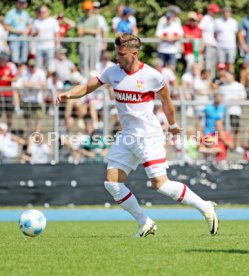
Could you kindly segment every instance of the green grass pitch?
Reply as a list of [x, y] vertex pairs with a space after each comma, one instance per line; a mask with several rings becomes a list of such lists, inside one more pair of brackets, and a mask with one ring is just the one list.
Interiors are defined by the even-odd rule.
[[249, 275], [249, 221], [221, 221], [219, 234], [213, 237], [209, 234], [206, 223], [202, 221], [158, 221], [158, 230], [156, 235], [141, 239], [136, 239], [131, 236], [136, 229], [136, 222], [114, 222], [49, 222], [45, 231], [41, 236], [30, 238], [23, 235], [18, 228], [17, 223], [0, 223], [1, 234], [0, 247], [0, 275], [48, 275], [125, 275], [129, 276], [158, 275], [233, 275]]

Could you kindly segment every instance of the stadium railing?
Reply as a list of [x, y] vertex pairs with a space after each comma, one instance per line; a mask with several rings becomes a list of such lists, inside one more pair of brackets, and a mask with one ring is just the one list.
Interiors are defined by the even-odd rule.
[[[21, 112], [15, 112], [13, 104], [8, 101], [7, 102], [5, 97], [0, 96], [1, 117], [1, 121], [8, 122], [8, 110], [11, 110], [11, 128], [13, 132], [26, 138], [36, 131], [34, 123], [37, 117], [41, 119], [42, 125], [40, 132], [45, 141], [48, 137], [52, 138], [50, 144], [52, 151], [52, 162], [56, 163], [60, 162], [59, 139], [54, 139], [55, 137], [59, 137], [60, 130], [65, 121], [63, 111], [63, 105], [60, 109], [54, 106], [54, 102], [58, 91], [47, 89], [38, 89], [42, 96], [42, 100], [39, 105], [41, 106], [33, 105], [31, 101], [23, 103], [22, 98], [26, 92], [26, 97], [31, 97], [35, 94], [37, 94], [37, 89], [6, 87], [0, 87], [0, 93], [3, 91], [10, 91], [17, 92], [21, 99], [20, 104]], [[193, 112], [192, 116], [188, 111], [189, 107], [193, 109], [199, 105], [203, 105], [212, 104], [212, 101], [204, 103], [199, 101], [188, 101], [183, 98], [182, 88], [179, 88], [181, 97], [180, 100], [174, 100], [173, 102], [177, 110], [177, 119], [183, 130], [181, 137], [183, 139], [188, 126], [192, 126], [196, 130], [196, 125], [199, 120]], [[249, 100], [244, 100], [246, 101], [232, 102], [226, 105], [226, 109], [234, 104], [242, 106], [241, 127], [240, 125], [241, 136], [241, 140], [244, 141], [248, 140], [249, 132], [248, 126], [249, 112]], [[115, 105], [115, 101], [110, 99], [107, 93], [103, 93], [104, 104], [103, 107], [103, 135], [112, 135], [112, 130], [110, 127], [110, 118], [111, 114], [110, 111]], [[227, 112], [226, 113], [225, 120], [226, 130], [230, 130], [230, 118]], [[181, 150], [182, 157], [185, 151], [183, 142]], [[155, 105], [158, 106], [161, 104], [159, 100], [155, 100]], [[37, 113], [37, 108], [39, 107], [42, 114]], [[171, 150], [174, 151], [174, 146]]]
[[[7, 123], [10, 132], [27, 140], [31, 137], [35, 142], [40, 140], [47, 142], [47, 133], [59, 133], [59, 110], [53, 106], [57, 95], [57, 91], [52, 89], [44, 88], [35, 89], [33, 88], [20, 88], [11, 86], [9, 87], [0, 87], [0, 121]], [[53, 139], [50, 146], [51, 150], [51, 163], [59, 163], [59, 140]], [[3, 92], [9, 91], [13, 92], [12, 96], [5, 97]], [[17, 163], [20, 160], [16, 160]]]

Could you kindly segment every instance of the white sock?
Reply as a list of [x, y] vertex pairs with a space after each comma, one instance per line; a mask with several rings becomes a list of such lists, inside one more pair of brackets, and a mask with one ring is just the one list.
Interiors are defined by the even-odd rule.
[[184, 184], [179, 182], [168, 180], [157, 190], [157, 191], [172, 198], [173, 199], [178, 201], [186, 205], [190, 205], [198, 209], [202, 213], [206, 212], [209, 207], [210, 207], [210, 203], [209, 202], [204, 200], [192, 191]]
[[146, 223], [147, 219], [149, 219], [145, 214], [143, 210], [138, 203], [136, 198], [132, 193], [124, 184], [124, 183], [113, 182], [109, 182], [105, 181], [104, 185], [108, 192], [112, 195], [114, 199], [122, 208], [130, 213], [140, 225], [142, 225]]

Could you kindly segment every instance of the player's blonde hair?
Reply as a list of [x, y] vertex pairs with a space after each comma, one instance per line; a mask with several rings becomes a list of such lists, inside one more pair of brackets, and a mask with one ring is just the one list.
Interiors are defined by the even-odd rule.
[[141, 45], [141, 41], [140, 38], [134, 35], [126, 33], [121, 33], [119, 34], [118, 34], [115, 40], [115, 45], [118, 46], [124, 47], [133, 48], [139, 49]]

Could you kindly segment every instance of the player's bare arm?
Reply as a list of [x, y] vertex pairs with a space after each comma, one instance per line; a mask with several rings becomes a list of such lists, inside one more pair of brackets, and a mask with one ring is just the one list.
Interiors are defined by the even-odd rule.
[[74, 88], [67, 92], [62, 93], [58, 95], [56, 101], [56, 105], [59, 105], [61, 101], [64, 101], [70, 99], [75, 99], [80, 98], [94, 91], [102, 85], [98, 79], [99, 78], [95, 78], [90, 80], [86, 83], [87, 84], [75, 86]]
[[165, 114], [169, 123], [169, 126], [168, 131], [174, 135], [175, 135], [181, 132], [183, 129], [178, 126], [176, 122], [175, 113], [175, 109], [172, 100], [171, 100], [167, 86], [165, 85], [158, 93], [162, 103], [162, 107]]

